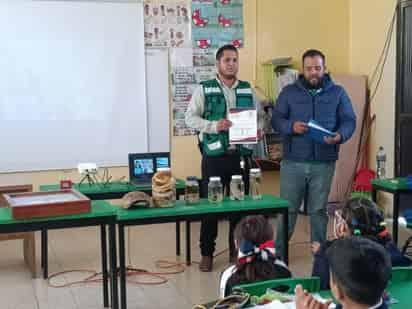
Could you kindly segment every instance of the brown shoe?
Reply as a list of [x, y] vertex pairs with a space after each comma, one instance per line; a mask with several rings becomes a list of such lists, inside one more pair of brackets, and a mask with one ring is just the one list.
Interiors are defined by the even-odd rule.
[[199, 270], [203, 272], [210, 272], [212, 271], [213, 261], [213, 257], [211, 256], [202, 256], [201, 260], [199, 264]]

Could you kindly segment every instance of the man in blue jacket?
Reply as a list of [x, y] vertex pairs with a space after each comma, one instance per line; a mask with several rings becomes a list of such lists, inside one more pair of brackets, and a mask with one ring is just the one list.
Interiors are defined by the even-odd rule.
[[[356, 117], [350, 99], [343, 87], [336, 85], [325, 71], [325, 57], [323, 53], [317, 50], [308, 50], [302, 55], [303, 73], [294, 84], [286, 86], [280, 93], [273, 111], [272, 122], [273, 128], [284, 136], [284, 153], [280, 171], [280, 196], [290, 202], [288, 236], [290, 240], [293, 233], [297, 217], [297, 212], [306, 193], [307, 197], [307, 207], [310, 218], [311, 234], [311, 241], [323, 243], [326, 239], [328, 217], [326, 211], [327, 202], [335, 167], [335, 162], [338, 158], [339, 146], [351, 137], [356, 127]], [[323, 143], [318, 143], [306, 136], [308, 128], [307, 124], [311, 118], [327, 129], [337, 134], [333, 137], [325, 138]], [[284, 257], [284, 248], [281, 247], [283, 234], [282, 225], [279, 221], [277, 236], [277, 252]]]

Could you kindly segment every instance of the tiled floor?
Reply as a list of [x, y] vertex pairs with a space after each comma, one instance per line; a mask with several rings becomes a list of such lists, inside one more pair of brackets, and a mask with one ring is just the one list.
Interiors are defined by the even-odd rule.
[[[23, 261], [21, 241], [1, 241], [0, 246], [0, 296], [2, 309], [90, 309], [103, 308], [101, 285], [97, 283], [61, 288], [54, 288], [48, 287], [48, 282], [41, 279], [32, 279], [30, 274]], [[128, 308], [142, 308], [147, 309], [168, 308], [192, 308], [194, 304], [206, 302], [216, 298], [219, 275], [222, 270], [228, 266], [228, 253], [215, 258], [214, 272], [208, 273], [202, 273], [198, 271], [196, 263], [186, 269], [184, 273], [168, 276], [169, 280], [166, 284], [154, 286], [128, 283]], [[73, 269], [89, 269], [99, 271], [100, 267], [99, 228], [84, 228], [80, 229], [61, 230], [49, 232], [49, 272], [53, 273]], [[176, 261], [174, 254], [175, 246], [175, 224], [163, 224], [130, 228], [130, 241], [131, 245], [129, 249], [132, 265], [136, 267], [158, 272], [154, 264], [154, 260], [165, 259]], [[291, 254], [290, 267], [295, 276], [305, 276], [311, 273], [311, 257], [308, 240], [309, 229], [306, 217], [300, 217], [295, 234], [290, 245]], [[217, 252], [226, 248], [228, 227], [225, 221], [219, 223], [219, 236], [217, 242]], [[192, 227], [192, 255], [194, 260], [199, 260], [199, 251], [197, 242], [200, 226], [197, 222]], [[265, 192], [278, 193], [274, 184], [278, 183], [278, 173], [265, 174]], [[53, 282], [62, 283], [82, 278], [77, 274], [67, 274], [57, 278]]]

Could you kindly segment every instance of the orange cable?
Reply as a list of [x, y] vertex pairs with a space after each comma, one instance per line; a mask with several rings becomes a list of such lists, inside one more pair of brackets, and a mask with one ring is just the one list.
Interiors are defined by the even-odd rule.
[[[129, 266], [126, 267], [126, 277], [128, 277], [127, 281], [134, 284], [147, 285], [158, 285], [167, 283], [169, 279], [164, 276], [170, 275], [174, 275], [182, 273], [186, 270], [186, 262], [171, 261], [162, 259], [154, 261], [156, 267], [159, 269], [169, 269], [176, 268], [172, 271], [150, 271], [132, 266], [130, 254], [129, 253], [128, 258]], [[61, 288], [82, 284], [102, 282], [103, 278], [96, 278], [103, 273], [92, 270], [82, 269], [70, 270], [58, 272], [50, 275], [48, 279], [48, 287]], [[89, 275], [83, 279], [62, 284], [55, 284], [51, 280], [68, 273], [88, 273]], [[134, 276], [151, 277], [153, 280], [148, 281], [144, 280], [134, 280], [129, 278]], [[226, 252], [230, 249], [225, 249], [218, 252], [212, 257], [216, 258]], [[128, 243], [130, 249], [130, 235], [128, 232]], [[192, 264], [199, 264], [199, 261], [193, 261]], [[119, 272], [117, 268], [117, 276]]]

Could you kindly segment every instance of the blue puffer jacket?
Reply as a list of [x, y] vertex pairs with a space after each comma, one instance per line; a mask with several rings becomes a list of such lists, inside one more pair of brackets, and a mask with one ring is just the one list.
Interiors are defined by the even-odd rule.
[[338, 159], [339, 145], [331, 145], [316, 143], [308, 137], [303, 135], [298, 135], [293, 133], [293, 122], [300, 121], [307, 123], [311, 118], [327, 129], [333, 132], [337, 132], [341, 135], [342, 139], [340, 143], [346, 142], [352, 135], [356, 126], [356, 116], [353, 110], [350, 99], [343, 87], [337, 85], [333, 82], [328, 74], [325, 74], [322, 83], [322, 90], [317, 94], [312, 96], [304, 86], [302, 75], [294, 84], [286, 86], [281, 92], [278, 98], [273, 112], [272, 123], [274, 130], [280, 132], [284, 137], [284, 154], [283, 158], [298, 161], [334, 161]]

